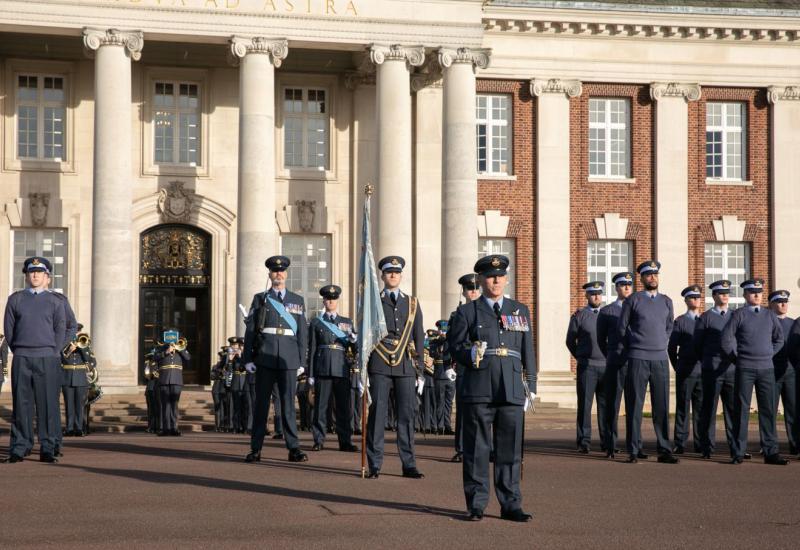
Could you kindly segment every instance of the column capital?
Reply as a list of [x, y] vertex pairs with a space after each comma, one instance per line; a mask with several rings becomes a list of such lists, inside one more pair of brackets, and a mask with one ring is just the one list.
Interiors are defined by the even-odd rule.
[[696, 83], [657, 82], [653, 82], [650, 86], [650, 96], [653, 101], [657, 101], [663, 98], [674, 97], [682, 98], [689, 102], [698, 101], [701, 97], [701, 86]]
[[569, 98], [579, 97], [582, 93], [582, 82], [578, 80], [571, 80], [556, 78], [545, 79], [535, 78], [530, 80], [530, 91], [532, 95], [538, 97], [544, 94], [558, 93], [565, 94]]
[[439, 65], [444, 68], [449, 68], [452, 64], [466, 63], [471, 64], [473, 70], [476, 68], [486, 69], [489, 65], [492, 52], [492, 48], [470, 48], [462, 47], [457, 49], [445, 48], [439, 48], [437, 51]]
[[232, 36], [229, 40], [229, 50], [228, 60], [233, 66], [238, 66], [240, 60], [249, 54], [265, 54], [269, 56], [272, 63], [276, 68], [280, 67], [283, 61], [288, 55], [288, 40], [279, 38], [279, 39], [260, 37], [252, 37]]
[[97, 29], [88, 27], [83, 29], [83, 42], [86, 54], [91, 57], [100, 47], [110, 45], [124, 47], [127, 54], [135, 61], [141, 59], [141, 53], [144, 43], [142, 31], [121, 31], [117, 29]]
[[794, 86], [769, 86], [767, 89], [767, 97], [769, 103], [774, 104], [780, 101], [795, 101], [800, 100], [800, 85]]
[[406, 62], [407, 66], [411, 67], [416, 66], [421, 66], [425, 60], [425, 48], [422, 46], [404, 46], [396, 44], [392, 45], [371, 44], [368, 49], [370, 60], [374, 65], [380, 65], [387, 61], [397, 60]]

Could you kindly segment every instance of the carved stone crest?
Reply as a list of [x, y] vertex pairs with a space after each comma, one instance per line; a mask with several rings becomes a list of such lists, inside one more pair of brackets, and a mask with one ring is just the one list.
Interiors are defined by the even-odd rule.
[[185, 182], [177, 181], [171, 181], [169, 186], [160, 190], [158, 200], [158, 209], [164, 223], [175, 222], [187, 222], [190, 216], [195, 196], [194, 190], [184, 188]]
[[297, 210], [298, 218], [298, 223], [301, 231], [306, 233], [311, 232], [314, 226], [316, 201], [311, 201], [299, 200], [295, 202]]
[[29, 196], [30, 207], [32, 223], [35, 227], [41, 227], [46, 226], [48, 209], [50, 200], [50, 193], [30, 193]]

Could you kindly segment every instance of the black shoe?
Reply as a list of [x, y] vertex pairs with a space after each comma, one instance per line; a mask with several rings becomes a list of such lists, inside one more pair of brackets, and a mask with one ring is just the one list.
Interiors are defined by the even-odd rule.
[[589, 454], [590, 450], [589, 447], [583, 446], [579, 447], [578, 446], [577, 452], [581, 454]]
[[625, 463], [632, 464], [634, 464], [638, 462], [638, 459], [636, 455], [631, 455], [626, 459]]
[[369, 471], [366, 476], [366, 479], [378, 479], [379, 477], [380, 471], [378, 470], [369, 470]]
[[173, 436], [181, 436], [182, 434], [179, 430], [175, 429], [177, 430], [173, 430], [170, 435]]
[[743, 460], [743, 458], [739, 456], [736, 456], [730, 460], [729, 464], [736, 465], [742, 464]]
[[54, 455], [46, 453], [42, 453], [44, 454], [40, 454], [39, 460], [40, 462], [49, 463], [57, 463], [58, 461], [56, 457]]
[[531, 521], [533, 517], [532, 514], [525, 513], [522, 509], [515, 509], [517, 510], [505, 511], [501, 512], [501, 519], [517, 522], [527, 522]]
[[472, 510], [469, 512], [468, 521], [480, 521], [484, 518], [483, 517], [484, 514], [482, 510], [479, 510], [475, 509], [477, 510]]
[[751, 460], [752, 458], [752, 454], [747, 452], [745, 452], [742, 456], [743, 459], [746, 460]]
[[339, 446], [339, 450], [343, 452], [358, 452], [359, 448], [355, 445], [351, 443], [350, 444], [346, 444], [342, 445]]
[[64, 456], [62, 451], [60, 447], [55, 447], [53, 455], [55, 457], [62, 457]]
[[643, 452], [644, 451], [639, 451], [637, 454], [637, 458], [640, 459], [645, 460], [649, 458], [649, 455]]
[[704, 451], [702, 454], [701, 458], [705, 460], [710, 460], [712, 455], [711, 452], [708, 451]]
[[606, 454], [606, 458], [613, 459], [615, 458], [615, 452], [613, 451], [607, 451]]
[[775, 454], [764, 456], [764, 464], [777, 465], [786, 465], [790, 462], [779, 454], [775, 452]]
[[666, 452], [667, 453], [662, 453], [658, 455], [657, 461], [660, 463], [671, 464], [675, 464], [679, 463], [679, 459], [675, 457], [672, 453]]
[[415, 468], [414, 468], [407, 470], [403, 470], [402, 476], [408, 478], [417, 479], [421, 479], [425, 477], [424, 475]]
[[289, 450], [288, 460], [291, 462], [305, 462], [309, 460], [306, 454], [298, 448], [294, 448]]
[[685, 450], [684, 451], [684, 447], [680, 446], [675, 446], [672, 451], [672, 454], [680, 454], [678, 455], [684, 454]]
[[162, 430], [163, 431], [159, 431], [157, 435], [160, 437], [163, 437], [169, 435], [169, 432]]
[[24, 453], [24, 457], [29, 457], [31, 455], [32, 451], [30, 450], [26, 450]]
[[6, 463], [11, 464], [20, 462], [24, 461], [24, 457], [16, 454], [10, 454], [8, 457], [3, 460], [3, 463]]
[[[450, 436], [455, 434], [455, 432], [450, 428], [445, 428], [444, 431], [444, 435]], [[795, 454], [794, 452], [793, 454]]]
[[283, 438], [283, 434], [281, 433], [277, 433], [271, 437], [274, 440], [282, 440]]
[[451, 462], [456, 463], [461, 463], [463, 462], [463, 458], [462, 453], [457, 453], [452, 457]]
[[260, 451], [252, 451], [245, 457], [245, 462], [249, 463], [256, 462], [260, 462], [261, 458]]
[[321, 443], [314, 443], [311, 450], [316, 452], [317, 451], [322, 451], [323, 449], [323, 444]]
[[792, 455], [796, 455], [798, 454], [798, 450], [796, 447], [792, 446], [790, 446], [789, 450], [789, 454]]

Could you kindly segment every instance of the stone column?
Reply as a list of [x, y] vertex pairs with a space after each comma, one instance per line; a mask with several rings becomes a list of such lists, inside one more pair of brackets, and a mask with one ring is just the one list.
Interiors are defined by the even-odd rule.
[[370, 59], [377, 67], [377, 88], [378, 162], [377, 209], [373, 211], [377, 218], [376, 261], [387, 255], [394, 254], [404, 256], [406, 263], [403, 288], [413, 293], [413, 226], [412, 189], [412, 128], [410, 82], [410, 67], [422, 65], [425, 58], [424, 48], [420, 46], [406, 47], [398, 45], [373, 45], [369, 47]]
[[530, 82], [531, 94], [537, 98], [536, 142], [537, 148], [536, 204], [537, 218], [536, 255], [535, 259], [537, 278], [535, 311], [538, 334], [537, 348], [540, 370], [570, 373], [570, 356], [563, 343], [571, 312], [570, 298], [573, 292], [570, 281], [571, 265], [570, 224], [570, 98], [581, 96], [583, 86], [579, 81], [555, 79], [535, 79]]
[[442, 303], [443, 315], [451, 311], [459, 304], [460, 290], [457, 281], [461, 275], [471, 272], [477, 257], [478, 247], [477, 220], [478, 208], [476, 138], [476, 94], [475, 67], [488, 68], [491, 50], [461, 48], [453, 50], [443, 48], [438, 51], [439, 63], [443, 69], [443, 181], [442, 204], [443, 208], [442, 241]]
[[132, 220], [132, 144], [131, 137], [132, 103], [131, 60], [139, 60], [143, 44], [143, 33], [89, 28], [83, 30], [83, 40], [87, 54], [95, 56], [94, 109], [94, 149], [92, 227], [91, 328], [94, 352], [105, 386], [137, 386], [137, 356], [134, 343], [139, 330], [134, 321], [139, 317], [132, 311], [134, 279]]
[[772, 147], [771, 164], [772, 186], [772, 275], [771, 288], [789, 290], [793, 294], [788, 315], [795, 317], [800, 314], [800, 307], [796, 306], [800, 291], [800, 226], [797, 222], [797, 216], [800, 211], [800, 156], [797, 151], [797, 146], [800, 141], [800, 85], [795, 86], [772, 86], [768, 88], [768, 99], [771, 104], [771, 141]]
[[652, 83], [650, 89], [651, 99], [656, 102], [655, 129], [655, 249], [653, 256], [663, 264], [659, 284], [660, 291], [671, 297], [676, 303], [681, 301], [680, 292], [689, 282], [688, 268], [689, 250], [688, 209], [688, 102], [698, 100], [702, 94], [699, 84], [667, 83]]
[[[240, 65], [239, 92], [238, 196], [237, 271], [237, 302], [249, 308], [253, 295], [265, 289], [267, 277], [264, 262], [266, 258], [279, 253], [278, 231], [275, 216], [276, 209], [275, 188], [275, 82], [274, 71], [288, 55], [288, 42], [284, 39], [251, 38], [233, 37], [230, 41], [230, 62]], [[241, 316], [237, 316], [239, 331], [243, 334], [244, 327]]]

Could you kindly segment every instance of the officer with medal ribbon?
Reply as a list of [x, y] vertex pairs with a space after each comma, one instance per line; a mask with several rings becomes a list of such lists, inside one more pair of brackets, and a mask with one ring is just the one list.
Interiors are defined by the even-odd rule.
[[383, 464], [384, 452], [384, 438], [390, 389], [394, 389], [397, 409], [397, 444], [404, 477], [419, 479], [425, 476], [416, 467], [414, 444], [414, 423], [417, 398], [415, 391], [421, 394], [424, 388], [424, 380], [421, 375], [424, 338], [422, 311], [415, 297], [404, 294], [400, 289], [405, 260], [398, 256], [388, 256], [379, 261], [378, 266], [382, 273], [381, 278], [385, 286], [381, 294], [381, 298], [388, 334], [375, 348], [368, 361], [369, 389], [372, 400], [368, 416], [367, 439], [368, 479], [377, 479]]
[[768, 295], [769, 306], [778, 318], [784, 334], [784, 346], [773, 358], [776, 382], [775, 391], [775, 413], [777, 419], [777, 408], [780, 400], [783, 404], [784, 424], [789, 447], [789, 453], [793, 455], [798, 454], [797, 400], [798, 381], [796, 375], [796, 367], [790, 359], [788, 351], [793, 343], [791, 335], [795, 320], [787, 315], [789, 304], [790, 293], [786, 290], [775, 290]]
[[340, 451], [353, 452], [359, 450], [352, 442], [352, 411], [350, 401], [350, 371], [351, 365], [346, 352], [357, 340], [352, 320], [338, 314], [338, 303], [342, 288], [335, 285], [326, 285], [321, 288], [319, 292], [323, 299], [324, 311], [310, 322], [310, 355], [308, 384], [315, 389], [315, 401], [311, 428], [314, 439], [312, 450], [319, 451], [323, 449], [328, 421], [329, 405], [332, 399], [335, 404], [336, 433]]
[[66, 315], [62, 299], [46, 291], [46, 285], [52, 268], [49, 260], [39, 257], [31, 257], [24, 260], [23, 271], [26, 277], [26, 288], [9, 295], [4, 316], [4, 333], [11, 351], [14, 355], [11, 372], [12, 378], [13, 409], [9, 455], [5, 461], [9, 463], [22, 462], [34, 446], [33, 421], [32, 415], [35, 407], [40, 448], [40, 462], [56, 463], [55, 450], [59, 411], [57, 406], [60, 386], [60, 352], [71, 338], [67, 330]]
[[507, 281], [508, 257], [489, 254], [474, 264], [484, 293], [482, 297], [459, 307], [451, 323], [447, 339], [451, 355], [460, 363], [465, 365], [461, 399], [464, 406], [463, 431], [463, 482], [469, 520], [481, 521], [489, 498], [489, 460], [493, 436], [495, 445], [494, 476], [495, 491], [501, 507], [501, 517], [506, 520], [523, 522], [532, 520], [532, 515], [523, 511], [520, 483], [524, 412], [535, 396], [537, 375], [529, 310], [521, 303], [504, 297], [503, 291]]
[[758, 405], [758, 418], [761, 446], [766, 464], [783, 465], [789, 463], [779, 453], [776, 429], [775, 406], [775, 373], [772, 357], [783, 348], [784, 337], [780, 322], [773, 312], [761, 305], [763, 294], [763, 279], [755, 278], [743, 281], [740, 285], [744, 292], [746, 305], [734, 311], [722, 335], [722, 350], [732, 359], [736, 366], [735, 374], [734, 435], [731, 464], [741, 464], [747, 450], [748, 428], [751, 402], [754, 388]]
[[[472, 366], [459, 363], [456, 358], [450, 354], [451, 369], [455, 368], [455, 398], [456, 410], [454, 447], [455, 445], [455, 453], [450, 462], [461, 463], [463, 459], [463, 404], [461, 400], [461, 389], [463, 385], [464, 374], [464, 370]], [[457, 281], [462, 289], [461, 296], [465, 299], [465, 303], [469, 303], [480, 297], [481, 292], [477, 274], [473, 273], [462, 275]], [[452, 325], [452, 321], [457, 311], [452, 311], [448, 323], [448, 328]]]
[[164, 332], [164, 343], [156, 350], [154, 357], [159, 372], [158, 385], [161, 415], [161, 429], [157, 435], [162, 436], [180, 436], [181, 433], [178, 428], [178, 406], [183, 386], [183, 369], [188, 363], [190, 356], [188, 350], [177, 347], [180, 336], [177, 330], [172, 329]]
[[605, 377], [606, 361], [597, 343], [597, 326], [601, 304], [605, 286], [602, 281], [592, 281], [582, 285], [588, 304], [577, 311], [571, 316], [566, 337], [566, 346], [577, 362], [576, 388], [577, 392], [577, 422], [576, 445], [579, 452], [586, 455], [590, 452], [592, 403], [596, 398], [597, 406], [597, 418], [599, 438], [604, 451], [607, 438], [605, 433], [606, 425], [606, 397], [603, 385]]
[[297, 379], [305, 370], [308, 348], [308, 326], [305, 316], [305, 305], [302, 297], [286, 289], [287, 270], [290, 264], [289, 257], [279, 255], [268, 258], [265, 263], [269, 273], [271, 288], [254, 296], [247, 319], [244, 348], [242, 357], [246, 370], [256, 375], [256, 395], [250, 453], [246, 457], [246, 462], [260, 461], [265, 433], [270, 394], [275, 386], [280, 397], [281, 423], [289, 461], [300, 462], [307, 461], [307, 456], [299, 447], [295, 406]]

